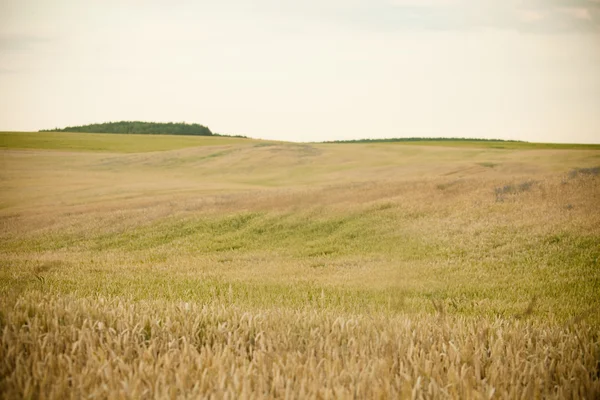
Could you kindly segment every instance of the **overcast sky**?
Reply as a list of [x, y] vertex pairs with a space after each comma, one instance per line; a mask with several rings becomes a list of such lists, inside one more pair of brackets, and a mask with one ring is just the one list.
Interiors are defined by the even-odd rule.
[[311, 141], [358, 138], [425, 136], [501, 138], [532, 141], [600, 143], [600, 0], [212, 0], [0, 0], [0, 130], [31, 130], [121, 120], [196, 122], [209, 126], [213, 132], [296, 141]]

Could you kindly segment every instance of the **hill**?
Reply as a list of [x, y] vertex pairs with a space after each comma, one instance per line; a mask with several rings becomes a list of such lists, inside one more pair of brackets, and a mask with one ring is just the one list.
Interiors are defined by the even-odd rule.
[[126, 134], [98, 133], [90, 134], [70, 132], [0, 132], [0, 148], [11, 149], [35, 149], [58, 150], [73, 152], [103, 152], [126, 153], [138, 153], [173, 150], [194, 147], [228, 145], [258, 142], [252, 139], [214, 134], [210, 136], [192, 135]]
[[494, 139], [470, 138], [433, 137], [408, 137], [404, 138], [367, 138], [351, 140], [345, 140], [327, 141], [322, 143], [329, 144], [402, 144], [407, 145], [430, 146], [463, 147], [474, 147], [496, 149], [600, 149], [600, 145], [596, 144], [555, 143], [542, 143], [513, 140]]
[[70, 132], [93, 133], [110, 133], [133, 134], [155, 134], [178, 135], [187, 135], [212, 136], [213, 134], [208, 127], [195, 123], [189, 124], [184, 122], [178, 123], [164, 123], [133, 121], [120, 121], [67, 127], [62, 129], [58, 128], [46, 130], [40, 130], [40, 132]]
[[600, 148], [497, 147], [452, 141], [391, 143], [305, 144], [218, 137], [65, 133], [0, 133], [0, 392], [7, 398], [68, 398], [90, 393], [100, 397], [157, 398], [186, 397], [201, 398], [345, 398], [599, 398], [600, 256]]
[[447, 141], [456, 142], [513, 142], [524, 143], [523, 141], [496, 139], [472, 138], [446, 137], [406, 137], [402, 138], [368, 138], [344, 140], [327, 141], [324, 143], [381, 143], [404, 142], [427, 142], [436, 141], [449, 142]]

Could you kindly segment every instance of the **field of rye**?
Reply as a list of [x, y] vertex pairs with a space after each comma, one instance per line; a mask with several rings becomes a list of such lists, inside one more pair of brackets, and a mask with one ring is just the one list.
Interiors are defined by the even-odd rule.
[[121, 135], [0, 133], [0, 398], [303, 398], [459, 398], [464, 399], [599, 398], [600, 390], [600, 146], [542, 146], [494, 143], [418, 143], [299, 144], [227, 138], [127, 137]]

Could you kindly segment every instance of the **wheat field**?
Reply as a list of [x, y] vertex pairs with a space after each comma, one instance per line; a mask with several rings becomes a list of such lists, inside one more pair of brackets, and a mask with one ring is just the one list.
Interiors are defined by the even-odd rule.
[[562, 398], [595, 399], [600, 393], [600, 146], [543, 145], [494, 142], [300, 144], [247, 139], [40, 133], [0, 133], [0, 397], [5, 398], [316, 398], [459, 398], [469, 399]]

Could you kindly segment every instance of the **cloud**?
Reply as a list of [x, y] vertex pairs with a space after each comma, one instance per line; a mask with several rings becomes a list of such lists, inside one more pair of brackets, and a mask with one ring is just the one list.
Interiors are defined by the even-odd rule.
[[593, 19], [592, 11], [589, 9], [581, 7], [566, 7], [562, 8], [559, 8], [559, 11], [574, 19], [585, 20], [589, 21]]
[[[288, 0], [255, 0], [251, 8], [254, 12], [277, 13], [288, 18], [296, 18], [304, 23], [309, 22], [326, 24], [334, 23], [359, 27], [373, 31], [437, 31], [487, 29], [545, 33], [574, 32], [600, 32], [600, 0], [346, 0], [307, 0], [300, 2]], [[222, 0], [221, 4], [235, 4], [243, 9], [245, 2], [240, 0]]]
[[15, 52], [28, 51], [38, 45], [48, 42], [50, 39], [45, 37], [41, 37], [36, 35], [26, 34], [8, 34], [0, 32], [0, 52]]
[[8, 68], [7, 68], [0, 66], [0, 75], [13, 74], [18, 73], [19, 71], [14, 69]]
[[535, 23], [541, 21], [545, 19], [545, 13], [539, 11], [533, 10], [519, 10], [517, 13], [518, 18], [524, 23]]
[[433, 0], [387, 0], [386, 26], [398, 29], [447, 30], [484, 28], [553, 33], [551, 32], [588, 31], [600, 32], [600, 0]]

